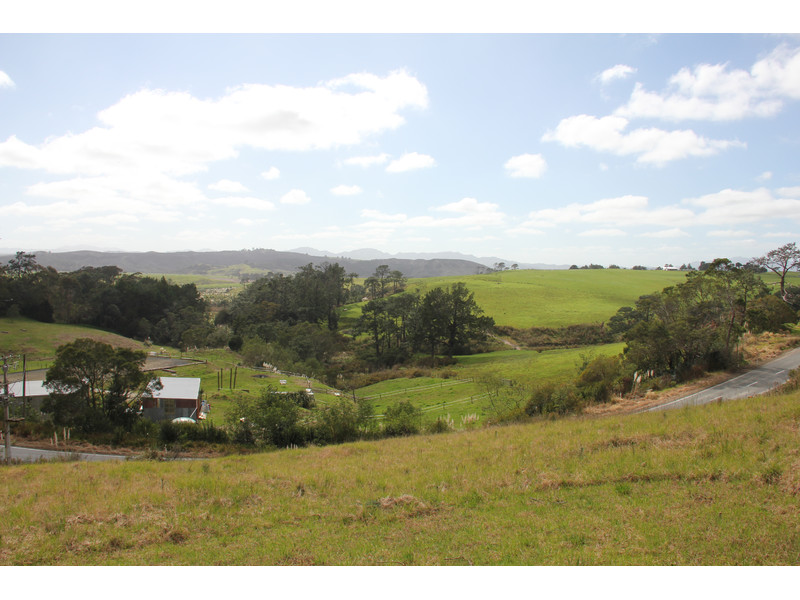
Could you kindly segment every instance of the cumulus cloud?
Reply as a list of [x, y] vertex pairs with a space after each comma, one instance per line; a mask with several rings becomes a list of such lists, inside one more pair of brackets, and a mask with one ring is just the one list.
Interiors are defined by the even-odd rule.
[[775, 198], [767, 188], [760, 188], [756, 190], [750, 191], [728, 189], [696, 198], [690, 198], [683, 201], [684, 205], [696, 207], [702, 211], [697, 214], [696, 219], [697, 223], [710, 225], [723, 224], [749, 223], [771, 219], [794, 220], [800, 220], [800, 200], [791, 198]]
[[598, 80], [604, 85], [619, 79], [624, 79], [633, 74], [638, 70], [627, 65], [618, 64], [605, 70], [598, 76]]
[[11, 88], [15, 87], [15, 84], [11, 78], [4, 71], [0, 71], [0, 88]]
[[619, 108], [614, 114], [631, 118], [656, 118], [675, 121], [684, 120], [703, 120], [722, 121], [737, 120], [749, 117], [770, 117], [781, 111], [787, 99], [795, 100], [800, 99], [800, 49], [781, 45], [766, 57], [756, 62], [749, 71], [729, 68], [727, 64], [701, 64], [692, 69], [684, 68], [670, 78], [667, 90], [661, 93], [647, 91], [641, 84], [637, 84], [627, 104]]
[[522, 154], [511, 158], [506, 162], [504, 166], [510, 177], [533, 178], [540, 178], [545, 171], [547, 167], [546, 161], [541, 154]]
[[281, 197], [280, 201], [282, 204], [295, 205], [301, 205], [308, 204], [312, 199], [307, 195], [305, 191], [297, 189], [293, 189]]
[[[51, 137], [39, 144], [28, 143], [13, 135], [0, 144], [0, 167], [34, 169], [68, 177], [64, 180], [39, 184], [28, 189], [30, 195], [69, 199], [73, 214], [89, 211], [109, 212], [111, 204], [128, 206], [139, 211], [157, 208], [160, 218], [169, 207], [207, 201], [196, 185], [177, 178], [207, 170], [210, 163], [237, 157], [241, 149], [307, 151], [359, 144], [378, 134], [398, 128], [404, 123], [403, 111], [427, 107], [426, 86], [404, 71], [395, 71], [385, 76], [361, 73], [309, 87], [251, 84], [230, 88], [219, 98], [201, 99], [185, 92], [145, 89], [129, 95], [97, 114], [97, 125], [83, 132]], [[223, 180], [211, 188], [226, 193], [241, 193], [247, 189]], [[308, 197], [291, 191], [282, 201], [292, 203], [308, 203]], [[238, 202], [250, 202], [250, 206], [263, 211], [272, 205], [266, 201], [252, 198]], [[269, 179], [279, 176], [279, 171], [273, 167], [262, 175]]]
[[786, 196], [794, 198], [795, 197], [800, 197], [800, 186], [793, 187], [782, 187], [777, 190], [777, 193], [782, 196]]
[[639, 237], [643, 237], [663, 239], [668, 239], [682, 237], [687, 237], [690, 235], [688, 233], [679, 228], [673, 228], [654, 232], [643, 233], [639, 234]]
[[330, 191], [333, 195], [340, 196], [346, 196], [357, 195], [362, 193], [362, 189], [357, 185], [350, 185], [350, 186], [342, 184], [330, 189]]
[[579, 223], [606, 224], [620, 226], [669, 225], [670, 224], [681, 225], [694, 217], [694, 212], [686, 208], [673, 206], [661, 207], [650, 207], [648, 197], [628, 195], [622, 197], [603, 199], [585, 204], [575, 203], [557, 208], [532, 211], [523, 227], [551, 227], [562, 224]]
[[[38, 168], [57, 173], [105, 173], [122, 169], [142, 168], [177, 175], [201, 171], [210, 162], [236, 157], [241, 147], [271, 150], [306, 151], [360, 143], [375, 134], [403, 125], [402, 109], [426, 107], [427, 97], [422, 84], [405, 72], [397, 71], [383, 78], [362, 76], [331, 82], [310, 89], [276, 85], [248, 84], [231, 89], [220, 99], [199, 99], [187, 93], [145, 89], [128, 96], [98, 114], [100, 125], [84, 132], [49, 139], [39, 146], [32, 146], [13, 137], [0, 145], [0, 165]], [[356, 87], [357, 91], [339, 91], [344, 80]]]
[[261, 177], [266, 180], [277, 180], [280, 176], [280, 172], [278, 168], [271, 166], [268, 170], [261, 173]]
[[384, 164], [389, 160], [390, 156], [391, 155], [384, 153], [377, 155], [352, 157], [344, 160], [343, 163], [346, 165], [352, 165], [364, 167], [367, 167]]
[[436, 162], [431, 156], [414, 152], [405, 154], [394, 160], [387, 166], [386, 171], [390, 173], [399, 173], [414, 170], [428, 168], [435, 166]]
[[[460, 225], [499, 225], [503, 223], [505, 219], [505, 215], [499, 210], [499, 206], [494, 203], [484, 202], [480, 202], [474, 198], [463, 198], [462, 200], [434, 208], [438, 212], [445, 212], [454, 213], [462, 215], [459, 219]], [[452, 220], [449, 222], [456, 224]]]
[[372, 209], [366, 209], [362, 211], [361, 216], [368, 220], [358, 226], [363, 229], [378, 228], [387, 235], [399, 229], [430, 228], [462, 228], [470, 230], [480, 229], [484, 227], [502, 225], [506, 218], [497, 204], [480, 202], [473, 198], [465, 198], [459, 201], [432, 208], [432, 212], [449, 213], [453, 216], [435, 217], [430, 215], [410, 216], [402, 213], [388, 214]]
[[579, 236], [584, 237], [616, 237], [628, 235], [623, 231], [616, 228], [601, 228], [599, 229], [594, 229], [585, 231], [578, 234]]
[[228, 193], [235, 193], [246, 192], [249, 190], [242, 183], [226, 179], [223, 179], [219, 181], [208, 185], [208, 188], [212, 190]]
[[662, 165], [668, 162], [694, 156], [710, 156], [733, 147], [746, 147], [742, 142], [727, 140], [713, 140], [698, 135], [692, 130], [667, 131], [655, 128], [643, 128], [625, 131], [630, 121], [620, 116], [608, 116], [600, 118], [584, 114], [563, 119], [553, 131], [549, 131], [542, 137], [542, 141], [554, 141], [571, 148], [585, 147], [602, 152], [608, 152], [620, 156], [635, 155], [639, 163]]
[[732, 238], [741, 238], [753, 236], [752, 232], [745, 230], [712, 230], [707, 233], [707, 237]]
[[[233, 196], [214, 199], [212, 201], [213, 203], [234, 208], [241, 208], [262, 211], [271, 211], [275, 209], [274, 203], [260, 198], [251, 197]], [[201, 235], [200, 239], [204, 239]]]

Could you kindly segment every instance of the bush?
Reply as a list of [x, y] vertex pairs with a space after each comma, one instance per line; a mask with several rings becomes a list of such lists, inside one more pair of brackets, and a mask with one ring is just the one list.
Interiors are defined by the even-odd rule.
[[164, 421], [160, 423], [159, 430], [159, 441], [164, 444], [169, 445], [179, 442], [181, 430], [178, 426], [170, 421]]
[[450, 432], [455, 430], [455, 425], [453, 420], [448, 413], [447, 417], [439, 416], [436, 421], [431, 424], [428, 428], [428, 432], [433, 434], [437, 434]]
[[582, 407], [582, 398], [576, 387], [571, 384], [546, 384], [535, 389], [524, 409], [526, 414], [531, 416], [553, 414], [565, 414], [575, 412], [579, 412]]
[[747, 310], [747, 321], [751, 331], [754, 333], [759, 333], [768, 331], [773, 332], [778, 332], [787, 329], [786, 324], [793, 324], [797, 322], [797, 314], [791, 306], [776, 296], [769, 295], [757, 299], [751, 303]]
[[576, 382], [577, 387], [583, 397], [590, 402], [608, 402], [619, 384], [622, 373], [621, 361], [619, 357], [600, 356], [596, 358], [587, 364], [580, 374]]
[[420, 430], [422, 413], [420, 409], [416, 407], [408, 401], [401, 401], [386, 409], [384, 423], [384, 431], [387, 436], [404, 436], [417, 434]]
[[358, 404], [349, 398], [340, 397], [318, 410], [315, 432], [317, 440], [326, 443], [342, 443], [358, 439], [361, 422]]
[[228, 347], [234, 352], [238, 352], [242, 347], [244, 343], [243, 338], [239, 335], [234, 335], [229, 339], [228, 343]]

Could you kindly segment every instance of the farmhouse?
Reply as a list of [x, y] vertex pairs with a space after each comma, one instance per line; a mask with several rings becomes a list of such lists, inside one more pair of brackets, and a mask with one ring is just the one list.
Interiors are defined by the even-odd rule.
[[34, 381], [14, 382], [8, 384], [8, 392], [13, 397], [15, 403], [21, 405], [23, 398], [27, 398], [30, 407], [40, 412], [43, 400], [49, 396], [49, 391], [44, 385], [45, 381], [35, 380]]
[[175, 418], [184, 417], [198, 419], [201, 412], [201, 405], [200, 378], [160, 377], [161, 389], [155, 389], [152, 381], [148, 389], [151, 397], [142, 398], [142, 412], [143, 416], [153, 421], [171, 420]]

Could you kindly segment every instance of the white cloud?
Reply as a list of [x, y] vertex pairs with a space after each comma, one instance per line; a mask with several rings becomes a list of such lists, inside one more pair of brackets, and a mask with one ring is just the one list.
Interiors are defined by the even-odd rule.
[[578, 234], [581, 237], [616, 237], [628, 235], [624, 231], [614, 228], [602, 228], [600, 229], [594, 229], [585, 231]]
[[346, 165], [352, 165], [364, 167], [368, 167], [377, 165], [384, 164], [390, 159], [390, 155], [385, 153], [380, 154], [381, 155], [350, 157], [342, 162]]
[[346, 196], [357, 195], [362, 193], [362, 189], [357, 185], [352, 185], [348, 186], [343, 184], [330, 189], [330, 191], [333, 195], [340, 196]]
[[664, 239], [668, 239], [682, 237], [687, 237], [690, 235], [688, 233], [679, 228], [670, 228], [672, 229], [663, 230], [655, 232], [651, 232], [638, 234], [640, 238], [641, 237]]
[[759, 181], [766, 181], [770, 180], [773, 176], [773, 173], [770, 171], [765, 171], [755, 178]]
[[[162, 210], [164, 206], [185, 205], [205, 199], [195, 185], [175, 178], [204, 171], [210, 163], [235, 158], [241, 149], [307, 151], [359, 144], [380, 133], [400, 127], [404, 122], [403, 111], [428, 106], [426, 86], [404, 71], [395, 71], [384, 77], [362, 73], [308, 87], [250, 84], [229, 89], [220, 98], [200, 99], [188, 93], [144, 89], [123, 98], [97, 115], [97, 125], [85, 131], [48, 138], [42, 144], [29, 144], [13, 135], [0, 144], [0, 165], [67, 175], [68, 179], [30, 187], [28, 194], [71, 199], [71, 208], [79, 213], [91, 211], [109, 212], [109, 203], [131, 204], [131, 210]], [[291, 193], [284, 201], [307, 202], [306, 198]], [[264, 209], [272, 203], [249, 198], [253, 205]], [[225, 193], [245, 191], [222, 186]], [[267, 177], [279, 175], [277, 169], [268, 170]], [[179, 189], [188, 192], [188, 197], [174, 192]], [[105, 206], [96, 200], [104, 194]], [[77, 193], [81, 187], [88, 195]]]
[[277, 180], [280, 176], [280, 172], [278, 168], [272, 166], [268, 170], [261, 173], [261, 178], [268, 180]]
[[696, 224], [716, 225], [723, 224], [749, 223], [771, 219], [794, 220], [800, 220], [800, 199], [776, 198], [765, 187], [752, 191], [748, 191], [728, 189], [696, 198], [690, 198], [683, 201], [684, 205], [697, 207], [704, 210], [695, 217]]
[[377, 221], [396, 222], [403, 222], [408, 219], [407, 215], [400, 213], [391, 215], [372, 209], [365, 209], [361, 211], [361, 216], [365, 218]]
[[585, 204], [576, 203], [553, 209], [544, 209], [531, 212], [526, 222], [521, 226], [538, 228], [573, 223], [583, 223], [606, 224], [617, 226], [673, 225], [680, 226], [695, 217], [694, 213], [690, 209], [672, 206], [653, 208], [649, 206], [649, 201], [647, 197], [627, 195], [620, 197], [601, 200]]
[[[217, 198], [212, 200], [213, 203], [234, 208], [241, 208], [262, 211], [271, 211], [275, 209], [274, 203], [263, 199], [252, 197], [247, 197], [233, 196], [231, 197]], [[201, 235], [199, 239], [204, 239]]]
[[505, 215], [499, 211], [499, 207], [496, 203], [480, 202], [473, 198], [463, 198], [462, 200], [434, 208], [435, 211], [442, 212], [449, 212], [462, 215], [457, 221], [452, 219], [445, 221], [451, 225], [482, 226], [502, 225], [505, 220]]
[[209, 184], [208, 188], [212, 190], [228, 193], [235, 193], [246, 192], [249, 190], [242, 183], [230, 180], [224, 179], [215, 183]]
[[397, 173], [420, 169], [433, 167], [436, 163], [433, 157], [415, 152], [403, 154], [400, 158], [394, 160], [387, 166], [386, 171], [392, 173]]
[[11, 88], [15, 87], [15, 84], [8, 74], [7, 75], [4, 71], [0, 71], [0, 88]]
[[465, 228], [469, 230], [474, 230], [489, 226], [496, 226], [504, 224], [506, 218], [495, 203], [482, 203], [473, 198], [465, 198], [459, 201], [432, 208], [434, 212], [452, 213], [456, 216], [448, 216], [441, 218], [436, 218], [429, 215], [409, 216], [401, 213], [395, 214], [388, 214], [372, 209], [366, 209], [361, 212], [361, 216], [368, 220], [358, 225], [361, 229], [378, 228], [387, 235], [398, 229], [429, 228]]
[[297, 189], [293, 189], [281, 197], [280, 201], [282, 204], [297, 205], [301, 205], [308, 204], [312, 199], [302, 190]]
[[619, 108], [614, 114], [634, 118], [657, 118], [674, 121], [683, 120], [711, 120], [716, 121], [737, 120], [749, 117], [769, 117], [781, 112], [785, 99], [800, 100], [800, 49], [781, 45], [766, 57], [756, 62], [749, 71], [729, 68], [727, 64], [701, 64], [692, 69], [684, 68], [670, 78], [668, 90], [663, 93], [647, 92], [641, 84], [637, 84], [627, 104]]
[[511, 158], [503, 165], [511, 177], [537, 178], [541, 177], [547, 167], [546, 161], [541, 154], [522, 154]]
[[598, 77], [599, 81], [604, 85], [618, 79], [625, 79], [630, 75], [636, 73], [637, 69], [634, 68], [627, 65], [617, 64], [615, 66], [605, 70]]
[[793, 187], [783, 187], [778, 189], [777, 193], [782, 196], [786, 196], [794, 198], [795, 197], [800, 197], [800, 186]]
[[707, 235], [709, 237], [732, 238], [741, 238], [750, 237], [754, 235], [752, 232], [744, 230], [714, 230], [708, 232]]
[[764, 234], [764, 237], [768, 238], [772, 238], [795, 239], [800, 237], [797, 233], [787, 232], [775, 232], [769, 233]]
[[736, 141], [707, 139], [690, 130], [666, 131], [654, 128], [636, 129], [625, 133], [629, 120], [619, 116], [608, 116], [600, 118], [585, 114], [566, 118], [561, 121], [554, 131], [549, 131], [542, 137], [542, 141], [555, 141], [570, 148], [585, 147], [622, 156], [637, 155], [637, 162], [658, 165], [692, 156], [709, 156], [732, 147], [745, 147], [743, 143]]

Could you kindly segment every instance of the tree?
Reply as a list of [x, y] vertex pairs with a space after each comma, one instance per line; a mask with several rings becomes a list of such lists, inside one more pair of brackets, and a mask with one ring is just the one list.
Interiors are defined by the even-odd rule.
[[452, 357], [456, 352], [465, 352], [469, 350], [470, 342], [485, 339], [487, 331], [495, 325], [493, 319], [483, 315], [483, 311], [474, 300], [474, 294], [468, 290], [463, 281], [446, 288], [433, 288], [421, 299], [415, 320], [413, 337], [416, 347], [429, 349], [432, 357], [435, 356], [437, 346], [443, 346], [447, 354]]
[[776, 273], [780, 278], [780, 295], [785, 301], [787, 298], [785, 282], [787, 273], [800, 267], [800, 251], [794, 242], [792, 242], [770, 251], [764, 256], [751, 260], [755, 265], [764, 267]]
[[626, 341], [625, 360], [637, 370], [654, 370], [658, 375], [667, 374], [682, 378], [696, 368], [717, 369], [735, 365], [739, 358], [735, 350], [740, 337], [745, 330], [749, 308], [755, 299], [768, 294], [765, 285], [751, 270], [734, 266], [728, 259], [717, 259], [700, 271], [689, 272], [684, 283], [666, 288], [659, 293], [640, 297], [634, 309], [623, 307], [608, 325], [616, 331], [623, 332]]
[[18, 251], [14, 258], [10, 259], [6, 269], [11, 276], [17, 278], [41, 270], [43, 267], [36, 262], [34, 254]]
[[149, 393], [150, 377], [142, 371], [145, 360], [144, 352], [121, 348], [114, 349], [111, 345], [85, 338], [81, 338], [57, 348], [54, 364], [47, 371], [45, 386], [50, 390], [51, 401], [44, 407], [47, 412], [52, 412], [58, 424], [82, 427], [86, 431], [107, 429], [114, 424], [129, 428], [137, 415], [131, 407], [138, 406], [138, 401]]

